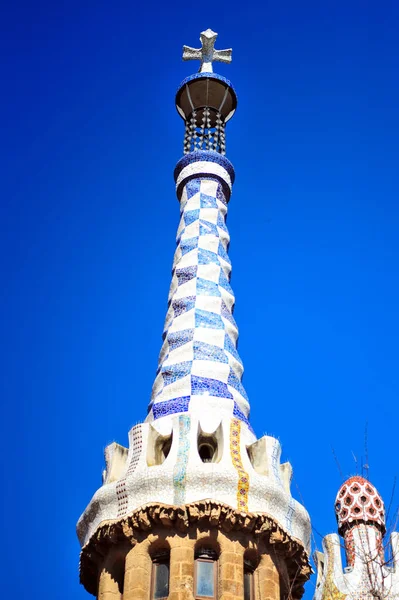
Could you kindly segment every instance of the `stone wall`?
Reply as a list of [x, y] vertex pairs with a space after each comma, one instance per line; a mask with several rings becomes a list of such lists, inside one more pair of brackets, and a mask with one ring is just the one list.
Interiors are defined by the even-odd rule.
[[224, 533], [217, 528], [202, 528], [194, 525], [185, 535], [161, 526], [152, 530], [150, 534], [141, 534], [133, 546], [118, 548], [114, 546], [105, 557], [100, 571], [98, 587], [98, 600], [150, 600], [152, 565], [151, 554], [159, 547], [170, 549], [170, 563], [169, 600], [194, 600], [193, 590], [194, 584], [194, 560], [196, 548], [200, 545], [214, 549], [219, 557], [217, 562], [218, 576], [218, 600], [243, 600], [244, 578], [244, 553], [251, 551], [251, 555], [257, 557], [257, 566], [253, 575], [254, 589], [254, 600], [278, 600], [289, 596], [290, 584], [283, 557], [276, 554], [274, 547], [268, 547], [254, 536], [239, 532]]

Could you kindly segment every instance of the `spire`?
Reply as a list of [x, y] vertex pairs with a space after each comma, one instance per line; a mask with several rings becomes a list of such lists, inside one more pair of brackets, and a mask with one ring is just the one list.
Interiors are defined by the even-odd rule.
[[[81, 579], [87, 589], [95, 594], [100, 587], [104, 592], [100, 599], [112, 588], [113, 597], [120, 598], [121, 573], [127, 573], [123, 595], [130, 598], [150, 598], [152, 561], [159, 560], [158, 551], [171, 565], [170, 596], [202, 597], [193, 578], [195, 557], [220, 558], [220, 590], [215, 597], [229, 596], [232, 584], [236, 592], [233, 597], [244, 597], [244, 573], [247, 596], [253, 571], [259, 563], [259, 575], [256, 580], [262, 597], [269, 597], [269, 586], [280, 598], [280, 577], [274, 557], [284, 561], [284, 593], [298, 600], [311, 571], [309, 563], [310, 523], [308, 513], [290, 494], [291, 464], [280, 462], [281, 448], [278, 440], [270, 436], [256, 437], [249, 421], [249, 402], [242, 383], [243, 365], [237, 349], [238, 329], [233, 316], [235, 297], [230, 284], [231, 264], [228, 254], [230, 236], [225, 222], [234, 180], [234, 168], [226, 156], [225, 128], [238, 106], [234, 87], [226, 78], [212, 72], [212, 60], [231, 61], [231, 51], [213, 49], [216, 34], [208, 30], [202, 34], [202, 50], [185, 49], [184, 58], [198, 58], [202, 65], [200, 72], [185, 78], [176, 95], [176, 107], [185, 124], [183, 156], [177, 163], [174, 174], [180, 214], [162, 346], [146, 420], [134, 426], [129, 433], [129, 449], [114, 443], [106, 447], [103, 485], [97, 490], [78, 523], [78, 535], [82, 545]], [[126, 562], [118, 571], [113, 560], [127, 553]], [[183, 560], [179, 544], [186, 544], [184, 576], [179, 561]], [[209, 532], [205, 549], [198, 546], [207, 528]], [[137, 566], [140, 559], [147, 561], [141, 571]]]
[[[175, 172], [177, 195], [180, 202], [180, 221], [177, 233], [177, 248], [175, 252], [162, 347], [147, 420], [157, 419], [172, 414], [183, 412], [209, 413], [215, 415], [230, 412], [248, 426], [249, 402], [242, 383], [243, 365], [237, 350], [238, 329], [233, 314], [235, 299], [230, 283], [231, 267], [228, 251], [230, 238], [226, 224], [227, 211], [234, 177], [233, 165], [223, 156], [225, 149], [225, 121], [232, 116], [236, 106], [236, 95], [229, 81], [215, 74], [201, 72], [184, 80], [176, 94], [176, 107], [185, 121], [186, 131], [184, 144], [186, 156], [178, 162]], [[209, 29], [201, 34], [203, 49], [190, 52], [190, 58], [221, 59], [213, 47], [217, 35]], [[185, 45], [183, 58], [189, 58], [189, 49]]]

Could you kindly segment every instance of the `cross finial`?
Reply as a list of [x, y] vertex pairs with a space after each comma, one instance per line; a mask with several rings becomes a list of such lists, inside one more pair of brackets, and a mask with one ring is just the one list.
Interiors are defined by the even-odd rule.
[[188, 46], [183, 45], [183, 60], [200, 60], [201, 62], [199, 73], [212, 73], [213, 69], [212, 65], [213, 61], [218, 61], [226, 63], [230, 63], [232, 60], [232, 49], [218, 50], [214, 48], [216, 40], [218, 34], [209, 29], [200, 33], [200, 39], [202, 46], [199, 50]]

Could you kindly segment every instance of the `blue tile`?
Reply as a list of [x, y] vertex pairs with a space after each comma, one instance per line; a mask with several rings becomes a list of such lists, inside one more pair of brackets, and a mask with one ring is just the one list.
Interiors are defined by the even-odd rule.
[[204, 342], [198, 341], [194, 341], [194, 360], [208, 360], [216, 362], [224, 363], [228, 363], [228, 360], [224, 350], [214, 345], [208, 344]]
[[211, 251], [200, 248], [198, 250], [198, 260], [199, 264], [211, 264], [213, 263], [219, 265], [220, 263], [219, 259], [217, 254]]
[[195, 327], [203, 327], [215, 329], [224, 329], [224, 324], [221, 318], [218, 314], [200, 309], [196, 308], [195, 311]]
[[248, 401], [248, 397], [246, 392], [241, 382], [238, 378], [237, 376], [232, 369], [230, 369], [230, 373], [228, 379], [228, 384], [241, 394]]
[[186, 361], [184, 362], [178, 363], [171, 365], [163, 365], [161, 369], [161, 373], [164, 381], [164, 386], [170, 385], [172, 383], [190, 374], [192, 366], [192, 361]]
[[189, 199], [201, 190], [200, 189], [201, 180], [197, 178], [196, 178], [189, 180], [186, 185], [187, 197]]
[[221, 397], [229, 399], [233, 399], [232, 395], [228, 389], [226, 384], [217, 380], [209, 378], [204, 377], [200, 377], [192, 375], [191, 378], [191, 391], [192, 395], [201, 395], [208, 394], [212, 396]]
[[217, 208], [217, 201], [215, 197], [214, 196], [210, 196], [201, 192], [200, 197], [200, 207], [203, 208]]
[[159, 402], [152, 405], [152, 409], [153, 413], [155, 419], [171, 414], [182, 412], [187, 412], [190, 400], [190, 396], [186, 396], [182, 397], [178, 397], [174, 399], [166, 401]]
[[216, 198], [221, 202], [222, 202], [227, 205], [227, 200], [226, 195], [223, 188], [221, 184], [219, 183], [216, 194]]
[[197, 210], [189, 210], [184, 212], [184, 221], [186, 226], [187, 226], [199, 219], [199, 209], [195, 209]]
[[221, 229], [226, 232], [228, 232], [228, 230], [223, 216], [219, 211], [217, 219], [217, 226]]
[[231, 312], [226, 305], [222, 299], [221, 308], [221, 316], [225, 318], [227, 320], [237, 329], [237, 325], [235, 320]]
[[215, 224], [212, 223], [208, 221], [201, 219], [200, 220], [200, 236], [208, 235], [212, 235], [216, 237], [219, 237], [219, 232]]
[[196, 290], [198, 295], [205, 296], [211, 296], [220, 297], [221, 293], [217, 283], [198, 277], [196, 283]]
[[249, 420], [240, 409], [237, 404], [238, 403], [234, 402], [233, 415], [245, 423], [249, 428], [252, 433], [254, 433], [254, 431], [251, 425], [250, 424]]
[[188, 296], [186, 297], [172, 300], [172, 305], [174, 312], [174, 316], [176, 317], [194, 308], [195, 304], [196, 296]]
[[185, 239], [181, 240], [180, 244], [180, 248], [182, 253], [182, 255], [184, 255], [194, 249], [198, 246], [198, 237], [192, 237], [194, 238]]
[[190, 266], [180, 269], [176, 269], [176, 275], [178, 280], [178, 284], [179, 286], [196, 277], [197, 271], [197, 266]]
[[225, 336], [224, 345], [225, 350], [228, 351], [242, 366], [242, 362], [235, 345], [228, 334], [226, 332]]
[[231, 265], [231, 262], [226, 250], [221, 242], [220, 241], [218, 248], [218, 255], [222, 258], [230, 265]]
[[229, 282], [228, 278], [227, 278], [225, 273], [223, 269], [220, 270], [219, 281], [219, 285], [222, 287], [232, 295], [234, 296], [234, 294]]
[[[170, 352], [181, 346], [193, 340], [194, 333], [194, 329], [186, 329], [180, 331], [169, 333], [167, 336], [167, 341], [169, 346]], [[166, 362], [166, 358], [165, 356], [164, 362]]]

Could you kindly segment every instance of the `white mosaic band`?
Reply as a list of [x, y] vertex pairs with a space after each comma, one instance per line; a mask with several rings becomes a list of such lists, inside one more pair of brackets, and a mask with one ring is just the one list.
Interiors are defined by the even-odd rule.
[[[212, 176], [216, 177], [222, 181], [231, 193], [232, 187], [232, 179], [226, 168], [216, 162], [204, 161], [199, 160], [183, 167], [176, 179], [176, 191], [180, 201], [182, 188], [186, 181], [197, 176], [205, 177], [208, 176], [212, 177]], [[229, 197], [225, 198], [228, 202]]]

